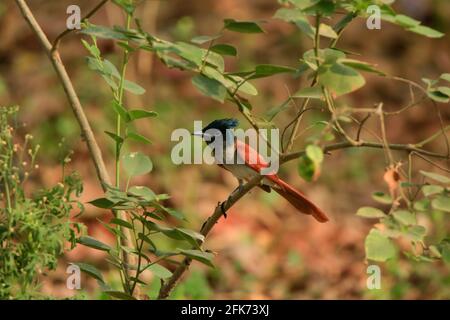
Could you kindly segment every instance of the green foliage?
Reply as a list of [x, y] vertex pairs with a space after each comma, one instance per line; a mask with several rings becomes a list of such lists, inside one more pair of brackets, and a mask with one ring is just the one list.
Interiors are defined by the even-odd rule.
[[395, 248], [391, 241], [377, 229], [372, 229], [366, 238], [365, 242], [366, 258], [375, 261], [383, 262], [392, 258], [395, 256], [396, 252]]
[[0, 198], [2, 205], [0, 209], [0, 299], [27, 299], [40, 297], [38, 278], [44, 271], [56, 269], [57, 259], [67, 248], [67, 241], [72, 249], [75, 245], [76, 233], [82, 231], [82, 225], [71, 222], [69, 218], [71, 210], [76, 206], [82, 209], [82, 205], [73, 198], [79, 196], [82, 191], [82, 185], [79, 176], [74, 174], [64, 177], [62, 182], [51, 188], [41, 190], [30, 197], [25, 192], [26, 183], [33, 170], [37, 169], [36, 157], [39, 146], [34, 147], [30, 146], [32, 138], [29, 134], [25, 138], [25, 142], [22, 146], [16, 142], [15, 131], [11, 124], [19, 108], [13, 107], [0, 107], [0, 165], [1, 169], [0, 184]]
[[[420, 174], [434, 184], [423, 184], [416, 186], [411, 183], [402, 185], [405, 191], [412, 191], [415, 187], [424, 195], [420, 198], [399, 198], [394, 203], [390, 197], [381, 192], [375, 193], [373, 198], [378, 202], [391, 205], [391, 211], [387, 214], [383, 213], [380, 209], [365, 207], [359, 209], [356, 215], [366, 218], [378, 218], [383, 226], [382, 231], [377, 229], [373, 229], [366, 239], [366, 258], [371, 260], [380, 261], [385, 261], [394, 257], [392, 247], [394, 246], [392, 240], [399, 238], [403, 238], [411, 242], [411, 250], [404, 252], [405, 256], [413, 260], [429, 262], [441, 259], [448, 263], [444, 256], [448, 257], [448, 233], [437, 237], [419, 223], [418, 216], [423, 215], [433, 220], [436, 214], [443, 215], [447, 215], [450, 211], [450, 179], [446, 176], [431, 172], [421, 171]], [[402, 201], [406, 208], [399, 208]], [[424, 238], [427, 236], [428, 241]]]

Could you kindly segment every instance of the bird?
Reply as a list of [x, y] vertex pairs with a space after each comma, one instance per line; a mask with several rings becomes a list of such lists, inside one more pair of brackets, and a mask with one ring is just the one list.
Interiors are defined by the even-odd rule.
[[[222, 119], [214, 120], [200, 131], [193, 132], [192, 135], [202, 137], [206, 144], [210, 146], [219, 138], [223, 139], [222, 141], [223, 151], [218, 153], [216, 149], [214, 155], [218, 165], [232, 173], [238, 179], [239, 185], [232, 194], [242, 189], [244, 181], [249, 181], [254, 177], [261, 174], [261, 170], [265, 168], [269, 168], [269, 163], [257, 151], [244, 141], [238, 140], [233, 131], [239, 124], [238, 120], [233, 118]], [[273, 190], [283, 197], [301, 213], [308, 215], [312, 215], [317, 221], [323, 223], [329, 221], [327, 215], [312, 202], [302, 193], [284, 181], [274, 172], [267, 172], [261, 182], [259, 187], [267, 192]], [[225, 161], [226, 156], [233, 155], [233, 162]]]

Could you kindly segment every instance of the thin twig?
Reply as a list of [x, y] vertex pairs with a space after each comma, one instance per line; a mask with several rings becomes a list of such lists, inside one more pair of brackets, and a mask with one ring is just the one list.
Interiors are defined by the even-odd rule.
[[[58, 50], [59, 45], [63, 37], [64, 37], [75, 30], [76, 29], [66, 29], [66, 30], [58, 35], [53, 42], [52, 51], [54, 51]], [[84, 22], [91, 17], [106, 4], [109, 0], [102, 0], [84, 17], [82, 18], [81, 22]]]
[[390, 149], [387, 137], [385, 121], [383, 111], [383, 105], [381, 102], [378, 106], [377, 113], [379, 115], [380, 121], [380, 125], [381, 131], [384, 147], [383, 149], [385, 150], [388, 156], [390, 166], [394, 164], [394, 159]]
[[371, 114], [372, 113], [369, 113], [360, 121], [356, 137], [356, 141], [360, 141], [360, 137], [362, 130], [363, 127], [366, 121], [370, 118]]
[[[370, 142], [360, 142], [359, 144], [355, 145], [350, 142], [346, 141], [328, 145], [323, 148], [324, 153], [335, 150], [364, 147], [382, 149], [386, 146], [382, 143]], [[412, 152], [416, 152], [420, 154], [436, 158], [444, 159], [448, 159], [447, 155], [432, 152], [427, 150], [421, 149], [414, 145], [408, 144], [389, 144], [389, 148], [393, 150]], [[290, 153], [283, 156], [280, 162], [282, 163], [296, 159], [300, 157], [305, 154], [305, 150], [301, 151]]]

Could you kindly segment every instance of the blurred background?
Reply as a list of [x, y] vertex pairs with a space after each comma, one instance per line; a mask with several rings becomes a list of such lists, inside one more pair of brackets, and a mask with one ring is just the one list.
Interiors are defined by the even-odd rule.
[[[321, 177], [314, 183], [306, 183], [298, 175], [295, 160], [282, 167], [280, 175], [301, 190], [332, 218], [328, 224], [319, 224], [310, 217], [297, 214], [294, 208], [276, 194], [254, 190], [230, 210], [227, 219], [220, 219], [204, 246], [217, 253], [214, 270], [194, 262], [184, 281], [174, 293], [173, 298], [234, 299], [299, 299], [310, 298], [333, 299], [374, 298], [413, 299], [450, 298], [450, 272], [444, 265], [413, 262], [401, 258], [382, 265], [382, 289], [369, 291], [366, 287], [366, 268], [364, 240], [373, 223], [355, 216], [356, 209], [366, 205], [377, 206], [370, 196], [373, 191], [388, 191], [383, 179], [386, 162], [382, 150], [339, 150], [326, 157]], [[193, 87], [188, 74], [167, 68], [145, 51], [132, 57], [127, 77], [147, 89], [144, 96], [127, 96], [127, 105], [157, 111], [160, 118], [139, 121], [138, 131], [153, 141], [153, 145], [127, 145], [128, 150], [140, 150], [151, 156], [155, 167], [152, 173], [135, 180], [136, 184], [147, 185], [156, 192], [171, 194], [170, 205], [188, 216], [187, 227], [198, 230], [203, 222], [237, 185], [230, 174], [213, 165], [174, 165], [170, 159], [172, 131], [177, 128], [193, 129], [193, 120], [202, 120], [205, 124], [214, 119], [233, 116], [238, 118], [243, 126], [247, 125], [234, 106], [227, 102], [221, 104], [203, 96]], [[102, 196], [92, 163], [60, 84], [46, 56], [12, 0], [0, 1], [0, 106], [20, 104], [20, 130], [32, 134], [42, 150], [38, 157], [39, 169], [32, 178], [27, 191], [32, 192], [40, 186], [49, 186], [61, 181], [61, 160], [69, 150], [75, 151], [66, 169], [79, 171], [84, 181], [83, 203]], [[265, 36], [227, 33], [223, 41], [238, 48], [238, 58], [226, 58], [226, 68], [230, 70], [247, 70], [262, 62], [297, 67], [302, 53], [311, 48], [311, 42], [293, 26], [279, 20], [268, 20], [280, 6], [275, 0], [222, 1], [186, 0], [152, 1], [143, 1], [137, 13], [146, 31], [166, 39], [186, 41], [197, 35], [213, 34], [221, 29], [224, 19], [268, 21], [262, 25], [266, 32]], [[339, 47], [362, 55], [359, 59], [376, 64], [387, 73], [420, 82], [422, 77], [437, 78], [441, 73], [450, 72], [450, 2], [446, 0], [406, 0], [395, 3], [396, 10], [411, 16], [448, 35], [439, 39], [428, 39], [383, 22], [381, 30], [368, 30], [363, 20], [354, 21], [342, 39]], [[113, 131], [115, 115], [111, 109], [109, 89], [99, 76], [88, 69], [84, 58], [87, 54], [76, 33], [64, 38], [60, 51], [63, 59], [98, 139], [111, 173], [114, 169], [114, 144], [103, 132]], [[423, 140], [439, 128], [439, 122], [432, 104], [425, 102], [405, 113], [387, 119], [388, 140], [395, 143], [411, 143]], [[367, 85], [344, 99], [351, 107], [370, 107], [383, 100], [386, 110], [396, 110], [409, 102], [409, 89], [406, 85], [365, 73]], [[255, 116], [261, 117], [307, 83], [307, 79], [281, 75], [274, 78], [254, 80], [260, 94], [252, 99]], [[87, 0], [29, 0], [29, 5], [50, 39], [54, 39], [65, 27], [67, 6], [77, 3], [86, 14], [95, 3]], [[83, 261], [95, 264], [108, 275], [106, 258], [98, 251], [78, 247], [63, 258], [57, 270], [44, 276], [42, 291], [60, 297], [70, 297], [76, 293], [65, 288], [66, 268], [70, 261]], [[89, 234], [106, 242], [114, 241], [96, 219], [108, 220], [111, 214], [86, 204], [86, 211], [79, 219], [87, 225]], [[108, 4], [91, 19], [92, 23], [104, 25], [123, 25], [123, 15], [115, 5]], [[118, 65], [122, 52], [111, 41], [101, 40], [99, 44], [104, 56]], [[92, 298], [102, 297], [96, 282], [83, 277], [83, 295]], [[292, 107], [277, 117], [274, 122], [282, 129], [296, 112]], [[440, 104], [440, 109], [447, 124], [450, 116], [448, 105]], [[437, 152], [444, 149], [442, 141], [436, 141], [430, 148]], [[152, 284], [148, 290], [153, 292], [158, 285], [149, 273], [148, 279]], [[306, 122], [326, 117], [318, 113], [310, 115]], [[370, 119], [367, 125], [377, 131], [378, 125], [376, 119]], [[300, 137], [293, 148], [302, 149], [304, 137]], [[427, 163], [416, 160], [416, 168], [429, 168]], [[405, 159], [404, 154], [395, 153], [396, 159]], [[107, 278], [114, 280], [115, 275], [111, 272]]]

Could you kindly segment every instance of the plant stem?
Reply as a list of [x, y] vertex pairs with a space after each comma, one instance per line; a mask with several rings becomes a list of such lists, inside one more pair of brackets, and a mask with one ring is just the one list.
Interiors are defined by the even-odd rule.
[[[126, 237], [123, 239], [119, 236], [116, 238], [118, 251], [121, 255], [124, 267], [121, 271], [123, 279], [124, 279], [123, 286], [124, 291], [130, 294], [135, 290], [130, 286], [129, 271], [129, 266], [131, 263], [131, 258], [124, 250], [120, 250], [122, 244], [126, 246], [131, 242], [131, 234], [128, 229], [125, 228], [118, 225], [117, 228]], [[124, 51], [121, 70], [121, 76], [117, 94], [118, 103], [122, 106], [124, 98], [124, 86], [129, 56], [129, 52], [126, 48]], [[116, 141], [115, 160], [115, 186], [120, 189], [120, 161], [121, 143]], [[122, 137], [122, 132], [121, 124], [122, 120], [120, 114], [117, 114], [116, 125], [116, 135]], [[127, 220], [126, 213], [122, 211], [114, 211], [116, 218], [119, 218], [123, 220]], [[132, 15], [127, 12], [126, 25], [126, 29], [129, 30], [131, 25]]]
[[[3, 177], [5, 189], [7, 204], [7, 210], [10, 215], [12, 211], [12, 207], [10, 195], [9, 184], [7, 180], [7, 176], [5, 172], [3, 173]], [[10, 219], [12, 217], [9, 217], [9, 221]]]
[[[129, 52], [126, 48], [124, 51], [122, 64], [121, 75], [118, 91], [118, 102], [121, 106], [123, 102], [124, 90], [124, 86], [126, 74], [127, 65], [128, 65]], [[120, 153], [121, 143], [116, 142], [116, 166], [115, 171], [116, 169], [115, 176], [116, 180], [115, 183], [117, 188], [120, 188]], [[121, 122], [122, 120], [120, 114], [117, 114], [116, 129], [116, 135], [121, 136]], [[131, 29], [130, 28], [132, 16], [131, 14], [127, 14], [126, 29], [127, 30]]]

